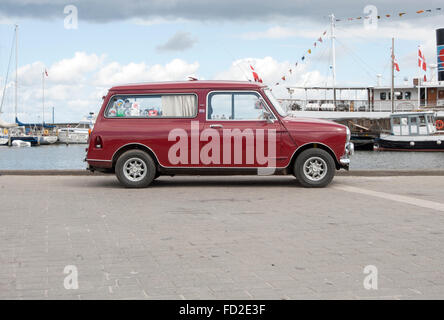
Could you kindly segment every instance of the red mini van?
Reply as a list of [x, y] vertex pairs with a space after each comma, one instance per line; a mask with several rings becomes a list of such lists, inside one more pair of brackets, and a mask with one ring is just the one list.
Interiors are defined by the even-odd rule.
[[106, 96], [90, 137], [87, 152], [88, 169], [92, 171], [114, 172], [121, 183], [127, 187], [145, 187], [161, 175], [192, 174], [200, 175], [205, 174], [293, 174], [304, 187], [325, 187], [332, 181], [336, 170], [349, 168], [349, 157], [353, 152], [349, 129], [345, 126], [328, 121], [287, 116], [287, 113], [265, 85], [251, 82], [221, 81], [188, 81], [123, 85], [111, 88]]

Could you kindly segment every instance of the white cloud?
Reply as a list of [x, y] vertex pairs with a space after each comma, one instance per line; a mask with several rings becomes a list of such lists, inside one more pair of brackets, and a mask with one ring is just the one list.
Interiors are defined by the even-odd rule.
[[[244, 81], [253, 79], [252, 73], [250, 67], [252, 65], [265, 84], [272, 88], [275, 95], [281, 98], [288, 98], [288, 93], [286, 87], [292, 86], [317, 85], [326, 84], [327, 78], [319, 73], [319, 71], [308, 71], [306, 64], [299, 64], [296, 68], [294, 64], [287, 61], [280, 62], [269, 56], [262, 58], [246, 58], [237, 60], [232, 63], [229, 69], [216, 74], [214, 78], [220, 80], [239, 80]], [[284, 81], [280, 78], [285, 75], [287, 79]], [[290, 74], [288, 69], [292, 69], [292, 73]], [[279, 85], [274, 85], [279, 82]]]
[[105, 55], [100, 56], [93, 54], [89, 55], [84, 52], [76, 52], [73, 58], [61, 60], [55, 63], [49, 68], [48, 72], [51, 76], [51, 81], [59, 83], [80, 83], [84, 81], [86, 75], [90, 72], [97, 70], [100, 66], [105, 58]]
[[199, 67], [199, 62], [189, 63], [180, 59], [174, 59], [165, 65], [157, 64], [149, 66], [144, 62], [138, 63], [130, 63], [126, 65], [122, 65], [117, 62], [109, 63], [99, 70], [95, 76], [94, 84], [98, 86], [111, 86], [119, 84], [156, 81], [186, 80], [188, 76], [194, 75], [197, 71]]
[[42, 75], [45, 69], [48, 71], [48, 77], [44, 79], [47, 83], [62, 84], [76, 84], [84, 82], [88, 74], [98, 69], [102, 63], [105, 57], [104, 55], [100, 56], [93, 54], [88, 54], [84, 52], [76, 52], [72, 58], [63, 59], [54, 63], [50, 66], [45, 66], [43, 62], [39, 61], [29, 64], [23, 66], [18, 69], [19, 86], [30, 86], [41, 85], [42, 79]]

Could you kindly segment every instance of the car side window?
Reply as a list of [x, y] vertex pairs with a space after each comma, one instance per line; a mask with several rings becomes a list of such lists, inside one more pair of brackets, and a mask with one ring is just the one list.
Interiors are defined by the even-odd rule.
[[131, 96], [129, 95], [113, 96], [109, 102], [105, 113], [106, 117], [112, 118], [116, 117], [131, 118], [155, 118], [170, 117], [189, 118], [197, 116], [197, 105], [196, 96], [191, 94], [172, 94], [168, 95]]
[[228, 93], [211, 93], [209, 97], [207, 119], [212, 120], [265, 120], [264, 113], [267, 109], [264, 101], [260, 98], [259, 94], [250, 92], [242, 93], [244, 92]]

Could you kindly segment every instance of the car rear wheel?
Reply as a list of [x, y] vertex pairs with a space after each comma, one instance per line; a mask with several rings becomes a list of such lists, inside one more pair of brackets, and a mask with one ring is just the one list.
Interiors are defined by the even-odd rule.
[[335, 162], [331, 155], [323, 149], [314, 148], [312, 149], [307, 149], [300, 154], [296, 160], [293, 170], [297, 179], [303, 187], [312, 188], [319, 188], [326, 187], [332, 180], [335, 174], [335, 168], [336, 170]]
[[116, 175], [121, 184], [128, 188], [141, 188], [146, 187], [154, 180], [156, 173], [156, 167], [153, 160], [146, 152], [139, 150], [129, 150], [122, 154], [117, 160], [115, 169]]

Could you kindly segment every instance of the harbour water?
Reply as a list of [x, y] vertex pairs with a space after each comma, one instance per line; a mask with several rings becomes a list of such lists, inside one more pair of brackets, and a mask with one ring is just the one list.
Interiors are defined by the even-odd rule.
[[[86, 163], [84, 162], [86, 145], [55, 145], [26, 148], [19, 148], [0, 146], [0, 170], [30, 170], [73, 169], [86, 169]], [[401, 169], [405, 170], [436, 169], [444, 169], [444, 153], [440, 152], [387, 152], [357, 151], [352, 159], [351, 166], [351, 170], [382, 170]]]

